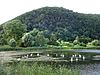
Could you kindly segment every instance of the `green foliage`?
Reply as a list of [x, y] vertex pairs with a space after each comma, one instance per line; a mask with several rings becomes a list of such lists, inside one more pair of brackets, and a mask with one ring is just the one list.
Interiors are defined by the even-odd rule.
[[[36, 28], [40, 30], [47, 30], [51, 33], [55, 33], [55, 32], [59, 33], [59, 38], [62, 40], [67, 41], [71, 40], [72, 41], [74, 40], [76, 36], [80, 36], [78, 37], [83, 36], [88, 37], [94, 39], [100, 39], [100, 15], [92, 14], [87, 14], [77, 13], [70, 10], [68, 10], [64, 8], [60, 7], [62, 8], [56, 7], [45, 7], [43, 8], [39, 8], [41, 9], [34, 10], [30, 12], [29, 12], [17, 17], [16, 19], [20, 20], [27, 25], [28, 32], [29, 31], [33, 30], [33, 28]], [[84, 42], [86, 42], [85, 40]]]
[[10, 38], [9, 45], [9, 46], [14, 47], [16, 47], [16, 42], [14, 38], [12, 38], [11, 40]]
[[5, 66], [1, 67], [2, 72], [1, 70], [0, 74], [3, 75], [80, 75], [79, 71], [77, 70], [67, 69], [67, 68], [63, 66], [57, 67], [59, 68], [55, 67], [55, 64], [52, 68], [52, 65], [48, 65], [40, 64], [35, 63], [30, 65], [27, 63], [20, 62], [20, 63], [15, 64], [17, 65], [12, 65], [12, 64], [8, 66]]
[[84, 37], [82, 36], [78, 38], [78, 40], [79, 42], [87, 44], [89, 41], [90, 43], [92, 39], [88, 37]]
[[85, 47], [87, 43], [91, 41], [91, 38], [85, 37], [79, 37], [77, 36], [73, 42], [74, 45], [79, 45]]
[[0, 38], [0, 45], [6, 45], [7, 43], [7, 42], [4, 38]]
[[29, 32], [34, 38], [38, 33], [39, 32], [40, 32], [38, 29], [34, 28], [33, 30]]
[[64, 40], [57, 40], [57, 42], [59, 45], [60, 46], [72, 47], [73, 45], [73, 43], [62, 41]]
[[93, 40], [91, 43], [91, 45], [98, 46], [100, 46], [100, 41], [98, 40]]
[[44, 37], [42, 30], [41, 32], [37, 32], [39, 33], [35, 36], [35, 45], [38, 46], [42, 46], [46, 45], [49, 41], [49, 39]]
[[54, 45], [58, 45], [57, 40], [58, 38], [56, 33], [54, 34], [53, 32], [50, 37], [49, 43], [47, 44]]
[[78, 44], [77, 44], [73, 46], [75, 47], [73, 48], [81, 48], [83, 47]]
[[[86, 44], [88, 45], [86, 46], [90, 45], [99, 46], [99, 43], [96, 41], [91, 41], [94, 39], [100, 40], [100, 15], [92, 14], [84, 14], [71, 11], [61, 7], [62, 8], [56, 7], [45, 7], [43, 8], [42, 8], [29, 12], [17, 17], [16, 18], [1, 25], [0, 26], [0, 35], [4, 35], [2, 36], [4, 37], [0, 38], [0, 44], [2, 45], [6, 44], [6, 40], [8, 43], [10, 39], [14, 38], [16, 41], [17, 45], [19, 45], [20, 44], [20, 40], [21, 40], [21, 45], [20, 46], [30, 47], [33, 46], [43, 46], [47, 44], [49, 45], [53, 45], [58, 46], [58, 44], [60, 45], [64, 45], [71, 46], [74, 44], [75, 45], [84, 46], [85, 48]], [[63, 40], [63, 42], [57, 42], [58, 38], [59, 39]], [[26, 35], [26, 34], [23, 36], [24, 33], [26, 33], [26, 30], [29, 35]], [[73, 40], [73, 44], [72, 43], [68, 43], [68, 42], [72, 42]], [[20, 39], [22, 38], [24, 38], [24, 40], [22, 40]], [[90, 43], [87, 42], [92, 42]]]
[[6, 45], [7, 43], [6, 38], [5, 40], [1, 34], [0, 37], [0, 45]]
[[25, 33], [23, 37], [22, 38], [22, 42], [25, 48], [26, 47], [31, 47], [33, 44], [33, 36], [29, 33]]
[[78, 35], [73, 42], [74, 45], [76, 45], [80, 43]]
[[75, 45], [79, 44], [80, 42], [78, 40], [74, 40], [73, 43]]
[[43, 46], [48, 45], [46, 44], [50, 41], [49, 40], [48, 38], [45, 38], [44, 33], [43, 31], [39, 31], [38, 29], [34, 28], [33, 30], [25, 34], [22, 38], [22, 44], [24, 45], [21, 45], [26, 47], [39, 46]]
[[5, 40], [6, 38], [8, 41], [12, 38], [13, 38], [18, 42], [22, 36], [24, 32], [25, 34], [26, 30], [26, 25], [21, 23], [21, 21], [19, 20], [12, 20], [8, 22], [3, 25], [4, 33]]
[[85, 47], [86, 47], [86, 44], [82, 42], [83, 43], [79, 43], [80, 46]]
[[88, 43], [87, 46], [100, 46], [100, 41], [98, 40], [93, 40], [93, 41]]

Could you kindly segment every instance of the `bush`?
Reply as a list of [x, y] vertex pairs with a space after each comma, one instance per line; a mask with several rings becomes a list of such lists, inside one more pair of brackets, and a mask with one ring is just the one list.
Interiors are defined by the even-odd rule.
[[47, 45], [47, 44], [49, 41], [49, 39], [44, 37], [46, 36], [43, 35], [43, 32], [39, 32], [35, 37], [35, 46], [43, 46]]
[[9, 46], [14, 47], [16, 47], [16, 42], [14, 38], [12, 38], [11, 40], [10, 38], [9, 45]]
[[100, 46], [100, 41], [98, 40], [93, 40], [93, 41], [88, 43], [87, 46]]
[[83, 47], [78, 44], [73, 46], [76, 48], [80, 48]]
[[95, 46], [100, 46], [100, 41], [98, 40], [94, 40], [90, 43]]
[[25, 47], [31, 47], [33, 43], [33, 37], [30, 33], [26, 33], [22, 38], [22, 42]]
[[6, 45], [7, 43], [7, 42], [4, 38], [0, 38], [0, 45]]
[[80, 42], [78, 40], [74, 40], [73, 43], [75, 45], [79, 44]]
[[86, 47], [86, 44], [84, 43], [79, 43], [80, 46]]

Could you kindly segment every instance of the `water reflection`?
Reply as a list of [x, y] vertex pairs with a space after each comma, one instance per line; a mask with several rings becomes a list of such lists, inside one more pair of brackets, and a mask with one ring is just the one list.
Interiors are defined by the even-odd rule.
[[[88, 64], [80, 65], [76, 65], [78, 66], [80, 71], [80, 75], [100, 75], [100, 63], [96, 63], [94, 64]], [[77, 68], [76, 67], [76, 69], [77, 69]]]
[[100, 75], [100, 64], [98, 60], [98, 62], [94, 61], [89, 62], [77, 63], [69, 64], [69, 67], [66, 68], [70, 68], [74, 70], [75, 69], [80, 71], [80, 75]]

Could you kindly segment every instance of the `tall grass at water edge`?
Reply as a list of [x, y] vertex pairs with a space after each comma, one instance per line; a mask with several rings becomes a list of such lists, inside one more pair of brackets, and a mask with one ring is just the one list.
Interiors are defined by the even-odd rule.
[[21, 63], [23, 62], [19, 63], [16, 65], [10, 65], [12, 64], [8, 65], [7, 64], [5, 65], [1, 65], [0, 68], [0, 75], [80, 75], [79, 72], [80, 71], [69, 69], [67, 69], [67, 68], [63, 66], [64, 67], [61, 66], [57, 68], [58, 67], [54, 67], [50, 65], [46, 65], [40, 64], [35, 63], [30, 65], [26, 63]]

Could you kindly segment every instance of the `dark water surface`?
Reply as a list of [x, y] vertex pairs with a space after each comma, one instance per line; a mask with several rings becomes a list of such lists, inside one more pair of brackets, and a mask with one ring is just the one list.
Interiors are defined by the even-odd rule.
[[[80, 71], [80, 75], [100, 75], [100, 60], [95, 61], [97, 60], [93, 61], [83, 62], [78, 62], [74, 64], [74, 62], [71, 66], [71, 68], [74, 68], [79, 70]], [[100, 54], [100, 50], [76, 50], [76, 52], [87, 53], [91, 53], [89, 54], [93, 53], [99, 55]]]
[[95, 62], [92, 61], [90, 62], [85, 62], [79, 63], [81, 62], [69, 64], [69, 67], [74, 70], [74, 69], [79, 70], [80, 74], [81, 75], [100, 75], [100, 61], [96, 62], [98, 61], [93, 61]]

